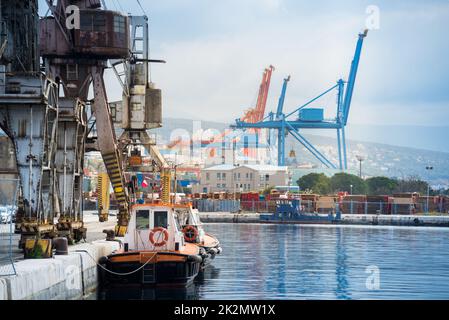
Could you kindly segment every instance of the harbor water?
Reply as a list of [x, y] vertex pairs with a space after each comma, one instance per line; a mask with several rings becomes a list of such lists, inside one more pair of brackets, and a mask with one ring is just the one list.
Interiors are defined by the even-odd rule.
[[211, 265], [196, 279], [195, 283], [184, 289], [174, 288], [112, 288], [102, 289], [90, 296], [90, 299], [347, 299], [449, 299], [449, 228], [414, 227], [307, 225], [230, 224], [205, 224], [206, 230], [220, 238], [224, 252], [217, 256]]

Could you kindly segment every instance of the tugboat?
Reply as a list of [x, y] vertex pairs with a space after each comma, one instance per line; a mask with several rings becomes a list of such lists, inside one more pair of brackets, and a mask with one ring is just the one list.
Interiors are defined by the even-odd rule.
[[151, 285], [169, 285], [186, 286], [192, 282], [199, 272], [203, 261], [200, 247], [192, 243], [186, 243], [175, 211], [178, 205], [172, 204], [135, 204], [132, 208], [128, 227], [123, 240], [123, 249], [100, 259], [102, 284], [114, 284], [112, 283]]
[[205, 232], [198, 213], [198, 209], [194, 209], [189, 203], [183, 207], [176, 210], [179, 223], [181, 225], [184, 236], [184, 240], [188, 243], [196, 244], [198, 246], [203, 249], [203, 257], [202, 270], [214, 259], [216, 255], [221, 253], [222, 251], [219, 240], [215, 236]]
[[287, 200], [278, 200], [276, 204], [276, 209], [275, 213], [264, 214], [260, 214], [260, 221], [264, 223], [274, 223], [297, 224], [329, 224], [338, 223], [341, 219], [341, 213], [337, 204], [335, 215], [332, 211], [326, 214], [313, 213], [305, 212], [301, 205], [301, 200], [297, 199], [291, 199]]

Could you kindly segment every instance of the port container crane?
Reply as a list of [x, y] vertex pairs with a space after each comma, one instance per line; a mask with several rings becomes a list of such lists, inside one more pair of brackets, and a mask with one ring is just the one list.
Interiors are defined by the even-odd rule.
[[[128, 17], [116, 12], [102, 9], [99, 0], [46, 1], [51, 15], [40, 19], [37, 11], [38, 0], [21, 0], [12, 2], [1, 1], [1, 67], [2, 83], [0, 97], [1, 126], [14, 144], [20, 183], [20, 193], [15, 231], [21, 234], [20, 244], [22, 248], [28, 238], [51, 238], [56, 235], [65, 236], [70, 240], [78, 241], [86, 237], [82, 212], [82, 187], [85, 150], [98, 150], [102, 155], [119, 207], [117, 235], [124, 234], [129, 219], [128, 198], [122, 166], [121, 153], [118, 148], [104, 84], [103, 75], [108, 59], [121, 59], [129, 55], [129, 40]], [[90, 106], [98, 134], [95, 139], [86, 141], [87, 129], [87, 110]], [[79, 15], [79, 26], [72, 28], [68, 22], [72, 14]], [[94, 96], [92, 102], [88, 98], [88, 92], [92, 84]], [[41, 73], [40, 58], [43, 62], [42, 68], [46, 71]]]
[[[284, 81], [276, 113], [270, 112], [268, 116], [261, 121], [252, 123], [237, 118], [236, 123], [230, 128], [247, 130], [248, 129], [259, 129], [264, 128], [277, 130], [278, 146], [278, 166], [285, 166], [285, 138], [288, 133], [303, 146], [326, 167], [336, 169], [338, 166], [340, 170], [347, 170], [347, 158], [345, 128], [347, 124], [360, 58], [364, 39], [367, 35], [368, 29], [359, 34], [354, 56], [351, 65], [349, 77], [346, 83], [341, 79], [333, 86], [286, 115], [283, 110], [287, 87], [290, 77], [287, 77]], [[333, 163], [300, 133], [300, 129], [333, 129], [337, 131], [338, 153], [339, 162], [337, 165]], [[337, 110], [335, 119], [324, 120], [323, 109], [315, 108], [307, 108], [310, 104], [337, 89]], [[294, 115], [297, 119], [292, 119]]]
[[23, 248], [27, 239], [37, 237], [48, 237], [55, 232], [54, 218], [59, 214], [61, 209], [57, 194], [57, 167], [55, 161], [58, 147], [57, 142], [59, 119], [58, 85], [55, 78], [40, 72], [39, 49], [39, 35], [38, 31], [39, 17], [37, 10], [38, 0], [21, 0], [19, 1], [0, 1], [0, 126], [13, 144], [19, 183], [19, 195], [16, 216], [15, 232], [21, 234], [19, 247]]
[[[249, 129], [249, 135], [243, 137], [243, 142], [238, 142], [242, 140], [240, 136], [232, 134], [232, 130], [225, 130], [221, 133], [214, 136], [208, 140], [201, 140], [200, 144], [202, 148], [210, 147], [210, 155], [212, 156], [216, 154], [216, 149], [220, 148], [224, 149], [228, 146], [225, 145], [230, 142], [233, 148], [237, 148], [237, 146], [243, 147], [243, 152], [245, 156], [250, 156], [250, 146], [248, 136], [251, 136], [254, 143], [251, 143], [251, 146], [257, 149], [259, 145], [260, 129]], [[273, 71], [276, 69], [271, 65], [264, 69], [259, 87], [257, 99], [255, 107], [246, 110], [240, 120], [240, 121], [250, 123], [256, 123], [262, 121], [265, 113], [268, 95]], [[185, 146], [187, 143], [189, 147], [193, 146], [194, 142], [192, 139], [183, 142], [179, 136], [178, 138], [168, 143], [166, 148], [171, 149], [177, 146]], [[224, 163], [224, 151], [222, 151], [222, 157]]]
[[[115, 234], [121, 235], [125, 233], [129, 217], [129, 199], [122, 163], [122, 155], [119, 149], [112, 120], [104, 82], [104, 72], [109, 59], [121, 59], [129, 56], [129, 28], [128, 17], [118, 12], [103, 9], [99, 0], [84, 1], [82, 0], [58, 1], [54, 4], [52, 0], [46, 0], [52, 16], [41, 19], [41, 54], [47, 67], [46, 73], [50, 74], [59, 79], [64, 90], [64, 97], [68, 106], [67, 113], [71, 121], [77, 121], [75, 104], [76, 100], [82, 105], [90, 108], [92, 116], [95, 120], [97, 137], [86, 139], [87, 132], [80, 136], [78, 142], [72, 143], [79, 148], [79, 152], [74, 152], [78, 157], [64, 162], [69, 164], [75, 161], [83, 162], [84, 149], [100, 152], [113, 188], [119, 211], [117, 217], [118, 223]], [[79, 20], [79, 28], [71, 28], [68, 22], [74, 7], [78, 8]], [[61, 214], [62, 226], [73, 220], [69, 214]], [[88, 101], [88, 92], [91, 85], [93, 89], [93, 101]], [[82, 116], [85, 120], [87, 111], [83, 107]], [[73, 137], [76, 131], [72, 131], [66, 136]], [[100, 221], [108, 218], [100, 216]]]
[[[154, 83], [149, 82], [149, 63], [165, 63], [165, 61], [150, 59], [149, 54], [149, 29], [147, 16], [129, 16], [130, 24], [130, 55], [125, 59], [111, 61], [113, 69], [123, 89], [122, 101], [111, 103], [111, 108], [114, 114], [113, 118], [115, 125], [123, 130], [119, 140], [121, 150], [124, 156], [124, 161], [127, 171], [131, 173], [140, 172], [159, 172], [162, 190], [160, 198], [163, 203], [169, 203], [172, 171], [171, 167], [160, 152], [156, 145], [156, 138], [148, 134], [147, 130], [162, 127], [162, 105], [161, 90], [156, 88]], [[142, 166], [142, 146], [150, 156], [153, 166]]]

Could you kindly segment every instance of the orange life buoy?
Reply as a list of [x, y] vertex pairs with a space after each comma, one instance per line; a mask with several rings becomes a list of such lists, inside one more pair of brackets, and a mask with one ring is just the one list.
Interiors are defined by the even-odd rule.
[[198, 232], [197, 228], [191, 225], [188, 225], [183, 228], [184, 239], [188, 242], [196, 242], [198, 236]]
[[[157, 227], [152, 229], [149, 235], [149, 239], [152, 244], [157, 247], [159, 247], [164, 245], [167, 243], [169, 236], [168, 230], [162, 227]], [[156, 233], [158, 233], [158, 232], [163, 234], [163, 239], [157, 242], [156, 241], [154, 238]], [[159, 235], [158, 239], [158, 241], [160, 237]]]

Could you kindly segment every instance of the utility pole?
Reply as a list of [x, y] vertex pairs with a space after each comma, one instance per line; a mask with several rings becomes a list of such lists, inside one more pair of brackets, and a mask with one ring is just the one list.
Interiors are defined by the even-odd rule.
[[359, 162], [359, 176], [362, 180], [362, 162], [366, 159], [363, 156], [359, 155], [356, 156], [356, 157]]
[[[426, 207], [427, 205], [426, 211], [428, 215], [429, 212], [429, 205], [430, 189], [430, 185], [429, 178], [428, 176], [427, 187], [427, 199], [426, 203], [427, 201]], [[429, 171], [433, 170], [433, 166], [426, 166], [426, 170]]]

